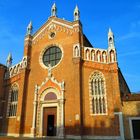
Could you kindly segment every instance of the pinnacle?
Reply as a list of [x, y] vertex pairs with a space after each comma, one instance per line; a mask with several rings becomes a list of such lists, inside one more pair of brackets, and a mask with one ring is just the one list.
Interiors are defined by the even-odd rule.
[[7, 61], [12, 59], [12, 55], [13, 54], [9, 53], [7, 59]]
[[28, 26], [30, 28], [32, 28], [32, 22], [31, 20]]
[[109, 28], [108, 34], [113, 35], [113, 33], [110, 27]]
[[55, 1], [52, 7], [52, 8], [56, 8], [56, 6]]
[[79, 11], [77, 4], [76, 3], [75, 11]]

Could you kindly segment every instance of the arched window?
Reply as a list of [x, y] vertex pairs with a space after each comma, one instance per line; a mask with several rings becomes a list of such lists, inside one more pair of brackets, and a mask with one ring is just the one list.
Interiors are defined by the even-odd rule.
[[111, 50], [110, 53], [110, 62], [114, 62], [115, 60], [115, 54], [113, 50]]
[[91, 60], [94, 61], [95, 59], [95, 53], [92, 49], [91, 54]]
[[8, 116], [11, 117], [16, 116], [17, 109], [18, 97], [18, 87], [15, 83], [15, 85], [13, 85], [10, 91], [9, 95], [8, 108]]
[[86, 60], [89, 60], [90, 56], [90, 53], [88, 49], [86, 51]]
[[98, 62], [102, 61], [101, 60], [101, 57], [99, 49], [96, 53], [97, 61]]
[[75, 57], [79, 57], [79, 49], [77, 45], [74, 50]]
[[105, 63], [107, 62], [107, 58], [105, 50], [102, 54], [102, 62]]
[[90, 92], [90, 97], [91, 113], [95, 115], [103, 115], [107, 113], [107, 105], [106, 100], [105, 85], [105, 81], [103, 75], [98, 72], [95, 72], [91, 75], [89, 83], [90, 87], [89, 86]]

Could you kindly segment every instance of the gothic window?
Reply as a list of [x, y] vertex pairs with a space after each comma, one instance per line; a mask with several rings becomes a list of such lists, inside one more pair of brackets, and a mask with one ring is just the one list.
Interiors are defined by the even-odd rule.
[[100, 51], [97, 51], [96, 56], [97, 54], [97, 62], [100, 62], [101, 60]]
[[90, 90], [90, 100], [91, 104], [90, 102], [91, 108], [91, 114], [96, 115], [103, 115], [107, 113], [107, 107], [106, 98], [105, 85], [105, 81], [103, 77], [103, 75], [98, 72], [94, 72], [91, 76], [89, 85], [90, 87], [89, 86]]
[[12, 87], [9, 94], [8, 108], [8, 116], [11, 117], [16, 116], [17, 109], [18, 97], [18, 89], [17, 85], [16, 85], [12, 86]]
[[110, 53], [110, 62], [114, 62], [115, 60], [115, 55], [113, 50], [111, 50]]
[[102, 55], [102, 60], [105, 64], [107, 61], [107, 59], [106, 52], [103, 52]]
[[90, 56], [89, 50], [87, 48], [86, 53], [86, 60], [89, 60]]
[[76, 46], [74, 51], [75, 57], [78, 57], [79, 55], [79, 50], [78, 46]]
[[91, 51], [91, 60], [94, 61], [95, 59], [95, 52], [93, 51]]

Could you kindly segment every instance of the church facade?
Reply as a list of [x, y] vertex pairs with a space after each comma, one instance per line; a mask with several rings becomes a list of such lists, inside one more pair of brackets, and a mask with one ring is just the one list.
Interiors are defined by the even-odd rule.
[[114, 43], [114, 37], [113, 32], [109, 28], [108, 37], [108, 49], [102, 49], [94, 48], [84, 34], [82, 29], [82, 25], [80, 21], [80, 13], [77, 6], [74, 11], [74, 21], [72, 22], [61, 19], [57, 17], [57, 9], [55, 3], [51, 10], [51, 16], [41, 28], [32, 35], [32, 23], [28, 24], [27, 31], [24, 42], [24, 54], [21, 62], [13, 66], [11, 65], [12, 61], [11, 55], [8, 56], [6, 66], [0, 65], [0, 135], [35, 137], [39, 137], [54, 136], [60, 138], [93, 139], [119, 139], [123, 140], [125, 136], [123, 121], [123, 112], [127, 107], [122, 105], [124, 95], [130, 95], [130, 91], [118, 66], [117, 58], [117, 54]]

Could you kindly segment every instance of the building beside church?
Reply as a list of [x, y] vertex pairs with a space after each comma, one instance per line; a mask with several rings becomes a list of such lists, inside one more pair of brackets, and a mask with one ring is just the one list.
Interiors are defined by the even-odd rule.
[[[51, 10], [51, 15], [44, 25], [37, 31], [33, 35], [32, 30], [32, 23], [30, 22], [27, 28], [27, 33], [24, 42], [24, 54], [22, 60], [17, 65], [12, 65], [12, 55], [9, 54], [6, 65], [0, 64], [0, 135], [35, 137], [55, 136], [59, 138], [92, 139], [113, 139], [136, 138], [140, 137], [135, 134], [133, 125], [134, 119], [140, 124], [140, 111], [138, 108], [140, 105], [140, 96], [131, 94], [126, 82], [118, 66], [117, 57], [117, 53], [115, 48], [113, 32], [109, 28], [108, 37], [108, 48], [104, 49], [94, 48], [85, 35], [84, 36], [82, 25], [80, 21], [80, 13], [77, 6], [74, 11], [74, 21], [71, 22], [57, 17], [57, 9], [55, 3]], [[135, 126], [136, 132], [140, 126]]]

